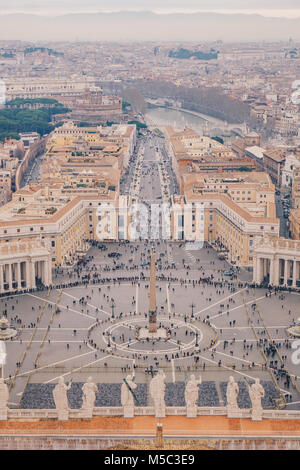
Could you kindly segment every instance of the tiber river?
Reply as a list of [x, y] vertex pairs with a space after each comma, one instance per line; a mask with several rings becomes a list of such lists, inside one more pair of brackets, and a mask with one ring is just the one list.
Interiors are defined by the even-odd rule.
[[155, 108], [149, 108], [144, 114], [145, 119], [148, 125], [152, 125], [163, 126], [170, 125], [176, 128], [181, 128], [188, 127], [193, 129], [197, 131], [202, 131], [205, 127], [205, 120], [200, 117], [181, 111], [174, 110], [161, 107]]

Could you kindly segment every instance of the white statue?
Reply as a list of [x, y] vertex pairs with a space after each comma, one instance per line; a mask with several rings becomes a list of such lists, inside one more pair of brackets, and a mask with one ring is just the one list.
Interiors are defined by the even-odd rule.
[[237, 384], [232, 376], [230, 376], [229, 379], [227, 386], [226, 396], [227, 400], [227, 408], [231, 409], [236, 409], [238, 408], [237, 399], [239, 391], [239, 389], [238, 384]]
[[197, 417], [197, 403], [199, 391], [198, 384], [202, 384], [202, 379], [200, 375], [198, 382], [195, 378], [195, 375], [191, 374], [190, 379], [187, 383], [185, 391], [185, 399], [187, 411], [187, 417]]
[[59, 419], [68, 419], [68, 410], [69, 412], [67, 393], [71, 386], [71, 381], [68, 386], [64, 382], [64, 381], [63, 377], [60, 377], [58, 383], [55, 387], [53, 391], [53, 396], [56, 408], [58, 412]]
[[5, 420], [7, 419], [7, 415], [8, 407], [7, 407], [9, 396], [9, 390], [7, 385], [4, 380], [4, 378], [0, 378], [0, 420]]
[[262, 410], [261, 399], [265, 396], [265, 392], [264, 389], [260, 383], [260, 379], [256, 377], [255, 382], [255, 383], [250, 386], [249, 387], [249, 393], [252, 404], [252, 409], [258, 411]]
[[124, 382], [122, 383], [121, 390], [121, 403], [123, 407], [124, 415], [124, 417], [133, 417], [134, 415], [134, 398], [133, 394], [130, 390], [134, 390], [137, 388], [137, 384], [134, 383], [134, 375], [132, 374], [133, 375], [128, 375], [126, 378], [126, 383]]
[[250, 386], [249, 387], [249, 394], [252, 404], [252, 411], [251, 416], [252, 420], [257, 421], [263, 420], [262, 419], [263, 409], [261, 403], [262, 398], [266, 395], [264, 389], [260, 383], [260, 379], [256, 378], [255, 383]]
[[156, 376], [151, 380], [150, 385], [150, 394], [154, 402], [155, 412], [155, 416], [161, 418], [165, 417], [165, 401], [164, 397], [165, 393], [165, 389], [166, 387], [164, 381], [166, 377], [162, 369], [159, 369], [159, 370]]
[[0, 342], [0, 364], [1, 366], [5, 365], [6, 361], [6, 346], [4, 341], [2, 339]]
[[83, 385], [82, 389], [83, 395], [82, 409], [84, 409], [93, 410], [96, 397], [96, 393], [98, 392], [98, 388], [96, 384], [92, 382], [92, 377], [88, 377], [88, 378], [87, 382]]

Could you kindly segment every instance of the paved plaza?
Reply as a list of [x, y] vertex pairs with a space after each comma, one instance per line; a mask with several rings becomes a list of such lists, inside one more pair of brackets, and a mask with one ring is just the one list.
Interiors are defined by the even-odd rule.
[[[137, 395], [140, 406], [150, 403], [148, 387], [153, 371], [163, 367], [166, 375], [166, 404], [184, 406], [184, 390], [186, 382], [192, 372], [203, 378], [199, 388], [199, 406], [216, 406], [226, 404], [225, 391], [229, 376], [233, 374], [240, 387], [239, 402], [240, 407], [249, 407], [248, 383], [256, 377], [260, 378], [267, 394], [262, 404], [267, 408], [274, 407], [281, 393], [291, 395], [287, 401], [287, 409], [299, 408], [300, 399], [297, 389], [287, 384], [285, 374], [275, 372], [277, 387], [273, 384], [270, 367], [279, 370], [282, 362], [297, 384], [298, 366], [292, 363], [291, 339], [285, 330], [298, 318], [299, 294], [280, 291], [270, 294], [265, 289], [249, 287], [238, 278], [230, 281], [224, 274], [226, 262], [220, 261], [214, 249], [206, 246], [197, 251], [187, 251], [184, 244], [162, 242], [156, 245], [156, 288], [158, 325], [169, 330], [169, 337], [154, 341], [137, 339], [137, 327], [146, 327], [148, 320], [149, 296], [149, 262], [152, 243], [143, 242], [131, 244], [106, 243], [107, 251], [94, 247], [88, 253], [90, 261], [76, 273], [72, 269], [54, 274], [55, 288], [0, 299], [0, 304], [9, 321], [18, 329], [18, 336], [7, 343], [7, 359], [4, 371], [5, 378], [11, 378], [10, 407], [42, 408], [53, 407], [52, 390], [60, 376], [64, 376], [66, 382], [72, 381], [69, 397], [70, 407], [81, 407], [81, 387], [90, 375], [99, 388], [96, 406], [120, 406], [120, 388], [123, 379], [133, 370], [138, 384]], [[121, 254], [117, 261], [107, 255], [117, 251]], [[79, 283], [72, 287], [60, 287], [68, 283]], [[270, 346], [273, 340], [277, 346], [275, 353]], [[262, 355], [262, 349], [266, 353], [267, 365]], [[260, 342], [264, 347], [256, 346]]]

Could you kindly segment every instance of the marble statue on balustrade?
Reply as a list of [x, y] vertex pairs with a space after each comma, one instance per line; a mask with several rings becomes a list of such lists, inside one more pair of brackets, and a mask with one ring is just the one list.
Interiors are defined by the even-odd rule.
[[53, 396], [55, 404], [58, 414], [58, 419], [61, 420], [67, 420], [69, 416], [69, 410], [67, 392], [71, 387], [71, 381], [67, 386], [64, 382], [64, 378], [60, 376], [58, 383], [53, 390]]
[[157, 418], [165, 418], [165, 391], [166, 387], [164, 382], [166, 377], [162, 369], [159, 369], [157, 376], [153, 377], [150, 383], [150, 394], [154, 402], [155, 414]]
[[260, 379], [256, 377], [255, 382], [255, 383], [250, 386], [249, 387], [249, 395], [251, 400], [252, 406], [252, 412], [251, 414], [252, 420], [262, 420], [262, 416], [263, 410], [261, 402], [262, 398], [266, 395], [264, 389], [260, 383]]
[[226, 395], [227, 403], [227, 413], [228, 417], [234, 417], [239, 408], [238, 407], [237, 399], [239, 392], [239, 387], [232, 376], [229, 376], [229, 381], [227, 385]]
[[98, 392], [98, 388], [96, 384], [92, 382], [92, 377], [88, 377], [88, 378], [87, 382], [83, 385], [82, 389], [83, 395], [82, 410], [86, 411], [90, 416], [91, 417], [93, 416], [92, 415], [96, 398], [96, 393]]
[[134, 399], [133, 390], [137, 389], [137, 384], [134, 382], [135, 378], [133, 374], [127, 376], [121, 387], [121, 402], [123, 409], [123, 414], [125, 418], [129, 418], [134, 417]]
[[197, 404], [199, 392], [198, 384], [202, 384], [202, 379], [200, 375], [199, 380], [196, 380], [195, 376], [196, 375], [192, 374], [189, 381], [187, 382], [185, 390], [185, 398], [187, 414], [187, 417], [197, 417]]
[[9, 396], [9, 390], [7, 385], [4, 380], [4, 378], [0, 378], [0, 420], [7, 420], [8, 406], [7, 407]]

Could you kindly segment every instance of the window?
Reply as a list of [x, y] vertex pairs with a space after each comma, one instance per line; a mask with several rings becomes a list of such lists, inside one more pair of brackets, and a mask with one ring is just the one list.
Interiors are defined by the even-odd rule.
[[178, 234], [178, 238], [179, 240], [183, 240], [184, 238], [184, 232], [183, 231], [179, 231]]
[[118, 218], [118, 226], [120, 227], [124, 227], [124, 217], [123, 215], [119, 215]]

